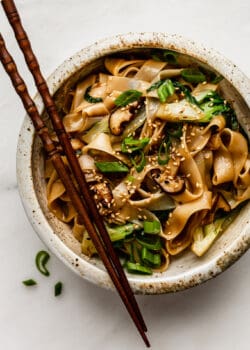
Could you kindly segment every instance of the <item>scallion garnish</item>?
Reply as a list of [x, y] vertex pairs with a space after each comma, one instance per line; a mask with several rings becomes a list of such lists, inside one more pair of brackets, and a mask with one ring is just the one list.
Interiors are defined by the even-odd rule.
[[47, 276], [51, 275], [50, 274], [46, 266], [47, 263], [50, 257], [49, 253], [45, 251], [39, 251], [36, 256], [35, 262], [38, 269], [43, 275]]
[[157, 235], [153, 235], [137, 234], [136, 237], [137, 242], [143, 246], [151, 250], [157, 250], [157, 251], [161, 249], [162, 247], [161, 240], [159, 236]]
[[119, 107], [124, 107], [128, 105], [128, 104], [138, 100], [142, 96], [142, 92], [141, 92], [137, 90], [131, 90], [133, 89], [125, 91], [121, 94], [115, 99], [114, 104]]
[[138, 263], [135, 263], [128, 261], [127, 260], [126, 265], [127, 270], [129, 273], [142, 274], [147, 275], [151, 275], [152, 273], [152, 272], [151, 268], [144, 266]]
[[32, 286], [37, 284], [37, 282], [36, 281], [32, 279], [27, 279], [29, 280], [25, 280], [21, 282], [26, 286]]
[[130, 159], [133, 165], [138, 173], [142, 171], [143, 170], [145, 165], [146, 165], [146, 160], [144, 152], [141, 150], [139, 150], [139, 153], [136, 157], [136, 161], [131, 155]]
[[113, 226], [107, 226], [107, 230], [109, 234], [111, 241], [114, 242], [116, 241], [125, 239], [128, 236], [134, 231], [134, 225], [131, 223], [120, 226], [116, 226], [112, 227]]
[[171, 138], [167, 136], [162, 142], [159, 148], [158, 155], [158, 164], [162, 165], [166, 165], [169, 162], [170, 158], [170, 154]]
[[158, 234], [160, 232], [161, 226], [159, 221], [153, 220], [155, 221], [144, 221], [143, 224], [143, 229], [144, 233], [151, 234]]
[[59, 296], [62, 292], [62, 288], [63, 286], [62, 281], [61, 283], [60, 281], [56, 283], [54, 287], [54, 293], [55, 297]]
[[146, 91], [146, 92], [150, 92], [155, 90], [159, 88], [164, 82], [166, 80], [160, 80], [156, 82], [151, 85]]
[[145, 246], [142, 247], [141, 256], [142, 262], [152, 267], [159, 267], [161, 264], [161, 255], [158, 253], [154, 254], [149, 251]]
[[91, 86], [89, 86], [86, 90], [85, 95], [84, 93], [84, 98], [87, 102], [92, 103], [98, 103], [103, 101], [104, 100], [100, 97], [94, 97], [89, 94], [90, 90], [91, 90]]
[[132, 137], [126, 137], [123, 141], [122, 143], [121, 150], [124, 153], [131, 153], [142, 149], [148, 144], [150, 140], [149, 138], [135, 139]]
[[163, 84], [162, 84], [158, 87], [157, 92], [160, 102], [162, 103], [166, 102], [167, 98], [172, 95], [174, 94], [175, 90], [174, 86], [171, 80], [170, 79], [166, 79], [168, 80], [165, 80]]
[[193, 68], [186, 68], [181, 71], [181, 75], [184, 80], [188, 82], [196, 84], [206, 81], [206, 77], [199, 69]]
[[124, 173], [122, 172], [127, 172], [129, 171], [128, 167], [124, 164], [120, 162], [95, 162], [96, 167], [103, 173], [108, 173], [117, 172]]

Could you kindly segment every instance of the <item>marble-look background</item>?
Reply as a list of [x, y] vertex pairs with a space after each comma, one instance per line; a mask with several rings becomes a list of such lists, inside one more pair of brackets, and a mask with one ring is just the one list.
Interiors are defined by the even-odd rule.
[[[39, 274], [34, 265], [34, 257], [37, 251], [44, 247], [27, 220], [19, 198], [15, 173], [15, 158], [17, 138], [24, 114], [23, 107], [17, 98], [1, 66], [0, 69], [0, 238], [0, 349], [7, 350], [52, 350], [80, 349], [95, 350], [130, 349], [137, 350], [145, 348], [122, 306], [117, 295], [92, 285], [75, 275], [53, 256], [49, 263], [51, 278], [46, 278]], [[46, 77], [65, 59], [83, 47], [107, 36], [130, 31], [158, 31], [181, 34], [216, 49], [233, 61], [250, 77], [250, 48], [249, 44], [250, 32], [250, 0], [180, 0], [130, 1], [120, 0], [92, 1], [80, 0], [16, 0], [19, 9], [44, 73]], [[221, 350], [249, 350], [250, 336], [249, 328], [250, 318], [250, 256], [247, 252], [234, 266], [215, 279], [193, 289], [178, 294], [137, 297], [148, 325], [152, 349]], [[24, 64], [22, 56], [17, 47], [11, 30], [0, 7], [0, 29], [8, 44], [33, 95], [35, 91], [31, 77]], [[62, 279], [64, 286], [64, 293], [57, 300], [53, 295], [53, 284]], [[28, 289], [21, 284], [22, 279], [34, 277], [40, 284], [36, 287]]]

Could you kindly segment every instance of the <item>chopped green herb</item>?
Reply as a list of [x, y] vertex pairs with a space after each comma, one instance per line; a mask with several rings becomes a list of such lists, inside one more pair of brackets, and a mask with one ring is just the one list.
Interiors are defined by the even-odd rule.
[[132, 137], [126, 137], [123, 141], [122, 143], [121, 150], [124, 153], [131, 153], [142, 149], [148, 144], [150, 140], [149, 138], [135, 139]]
[[151, 85], [146, 91], [147, 92], [149, 92], [157, 89], [163, 84], [165, 80], [160, 80], [156, 82]]
[[170, 154], [171, 138], [167, 136], [162, 142], [159, 148], [158, 153], [158, 164], [163, 165], [167, 164], [169, 162], [170, 158]]
[[86, 90], [85, 95], [84, 93], [84, 98], [87, 102], [92, 103], [98, 103], [103, 101], [103, 99], [99, 97], [94, 97], [89, 94], [90, 90], [91, 90], [91, 86], [89, 86]]
[[182, 70], [181, 75], [184, 80], [188, 82], [196, 84], [206, 81], [206, 77], [199, 69], [193, 68], [187, 68]]
[[148, 235], [139, 233], [136, 235], [136, 239], [138, 242], [140, 244], [151, 250], [157, 250], [157, 251], [161, 249], [162, 247], [161, 240], [159, 236], [157, 235]]
[[116, 226], [112, 227], [113, 226], [107, 226], [107, 230], [109, 234], [111, 241], [113, 242], [124, 239], [134, 231], [134, 225], [131, 223], [128, 224], [120, 226]]
[[120, 107], [124, 107], [128, 105], [128, 104], [138, 100], [142, 96], [142, 92], [141, 92], [137, 90], [132, 90], [132, 89], [124, 92], [116, 98], [114, 102], [116, 106]]
[[96, 167], [103, 173], [121, 172], [121, 173], [130, 171], [129, 170], [128, 167], [124, 164], [120, 162], [95, 162]]
[[37, 282], [36, 281], [32, 279], [27, 279], [29, 280], [25, 280], [21, 282], [26, 286], [32, 286], [37, 284]]
[[142, 261], [143, 263], [152, 267], [159, 267], [161, 264], [161, 255], [158, 253], [154, 254], [149, 251], [144, 245], [142, 248], [141, 255]]
[[160, 233], [161, 225], [159, 221], [153, 220], [155, 221], [144, 221], [143, 223], [143, 227], [144, 233], [151, 234], [156, 234]]
[[151, 275], [152, 273], [152, 272], [151, 268], [138, 264], [140, 263], [136, 263], [130, 262], [128, 261], [126, 264], [127, 271], [130, 273], [141, 274], [147, 275]]
[[54, 287], [54, 293], [55, 297], [59, 296], [62, 292], [62, 288], [63, 286], [62, 281], [61, 283], [60, 281], [56, 283]]
[[130, 159], [133, 165], [138, 173], [142, 171], [143, 170], [145, 165], [146, 165], [146, 160], [144, 152], [141, 150], [139, 150], [139, 153], [136, 157], [136, 161], [131, 155]]
[[172, 137], [179, 138], [182, 136], [182, 130], [183, 124], [181, 123], [173, 123], [170, 125], [172, 126], [167, 129], [167, 131], [168, 135]]
[[170, 79], [166, 79], [168, 80], [165, 80], [163, 84], [162, 84], [158, 87], [157, 92], [160, 102], [162, 103], [166, 102], [167, 98], [172, 95], [174, 94], [175, 90], [174, 86], [171, 80]]
[[50, 257], [49, 253], [45, 251], [39, 251], [36, 256], [35, 262], [38, 269], [43, 275], [47, 276], [51, 275], [50, 274], [46, 266], [47, 263]]
[[154, 50], [152, 50], [152, 54], [151, 55], [152, 59], [156, 61], [160, 61], [167, 62], [173, 65], [176, 65], [178, 62], [178, 53], [174, 51], [170, 50], [166, 50], [156, 49]]

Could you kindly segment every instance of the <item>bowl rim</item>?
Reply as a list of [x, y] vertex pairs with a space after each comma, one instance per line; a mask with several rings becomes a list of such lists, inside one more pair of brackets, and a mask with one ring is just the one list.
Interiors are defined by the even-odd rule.
[[[146, 32], [148, 33], [132, 33], [122, 34], [100, 40], [78, 52], [65, 61], [51, 74], [47, 80], [49, 88], [52, 94], [75, 72], [85, 65], [98, 58], [122, 50], [147, 47], [152, 48], [166, 48], [178, 51], [191, 56], [209, 65], [222, 74], [236, 88], [250, 109], [250, 81], [240, 70], [236, 65], [215, 50], [206, 48], [202, 45], [178, 35], [162, 33]], [[61, 241], [47, 221], [40, 207], [32, 179], [32, 147], [34, 139], [34, 127], [26, 114], [20, 130], [17, 149], [16, 162], [17, 181], [20, 195], [27, 216], [34, 229], [40, 238], [53, 253], [76, 273], [93, 283], [105, 288], [114, 290], [114, 287], [107, 273], [89, 262], [82, 259]], [[250, 246], [250, 229], [248, 226], [223, 252], [206, 264], [180, 276], [162, 277], [158, 275], [149, 279], [135, 278], [128, 278], [135, 293], [140, 294], [159, 294], [183, 290], [195, 286], [216, 276], [226, 269], [240, 257]], [[34, 99], [40, 113], [43, 109], [43, 104], [40, 96], [37, 92]]]

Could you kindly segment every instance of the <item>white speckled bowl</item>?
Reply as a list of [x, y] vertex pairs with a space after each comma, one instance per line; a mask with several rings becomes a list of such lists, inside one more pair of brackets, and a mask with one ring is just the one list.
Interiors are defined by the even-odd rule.
[[[91, 259], [81, 254], [79, 244], [72, 235], [68, 226], [60, 222], [48, 211], [46, 203], [45, 184], [43, 177], [43, 154], [40, 141], [35, 137], [33, 127], [27, 116], [26, 116], [20, 132], [17, 154], [17, 175], [20, 194], [28, 217], [36, 232], [50, 250], [75, 272], [90, 281], [106, 288], [113, 288], [112, 283], [101, 262], [97, 259]], [[54, 94], [70, 76], [76, 73], [75, 77], [79, 77], [79, 69], [83, 75], [88, 73], [103, 56], [120, 51], [141, 48], [168, 48], [192, 56], [201, 62], [211, 67], [225, 77], [229, 83], [229, 92], [237, 102], [236, 108], [240, 109], [245, 116], [239, 121], [249, 135], [250, 115], [249, 111], [250, 103], [250, 83], [247, 77], [232, 63], [216, 52], [205, 48], [179, 36], [160, 33], [129, 33], [100, 41], [84, 49], [63, 63], [48, 79], [49, 90]], [[197, 285], [219, 274], [239, 258], [250, 246], [250, 202], [242, 210], [240, 214], [230, 227], [217, 241], [205, 256], [199, 259], [190, 252], [186, 252], [180, 257], [173, 259], [169, 269], [164, 273], [151, 276], [139, 276], [129, 275], [129, 280], [135, 293], [146, 294], [156, 294], [177, 291]], [[43, 112], [43, 104], [38, 93], [35, 98], [39, 111]]]

